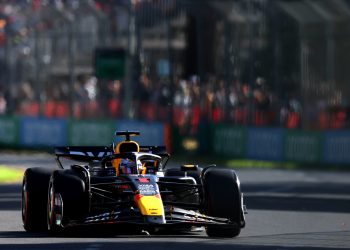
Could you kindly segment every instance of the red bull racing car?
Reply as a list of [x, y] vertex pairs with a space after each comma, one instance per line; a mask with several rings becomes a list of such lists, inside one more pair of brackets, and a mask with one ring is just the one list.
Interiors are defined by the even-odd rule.
[[[145, 230], [168, 228], [185, 228], [204, 227], [208, 236], [213, 237], [234, 237], [239, 235], [241, 230], [245, 225], [245, 210], [239, 179], [232, 169], [218, 168], [214, 165], [202, 168], [195, 165], [184, 165], [178, 168], [170, 168], [166, 166], [170, 156], [165, 152], [165, 147], [149, 146], [141, 146], [136, 142], [131, 140], [131, 136], [139, 135], [139, 132], [122, 131], [115, 134], [119, 136], [125, 136], [125, 140], [115, 145], [107, 147], [89, 147], [85, 146], [61, 147], [55, 147], [55, 154], [58, 165], [58, 169], [38, 168], [30, 168], [25, 171], [22, 188], [22, 218], [25, 231], [49, 231], [54, 234], [63, 232], [78, 226], [111, 225], [116, 229], [129, 227]], [[67, 167], [62, 164], [63, 157], [77, 162]]]

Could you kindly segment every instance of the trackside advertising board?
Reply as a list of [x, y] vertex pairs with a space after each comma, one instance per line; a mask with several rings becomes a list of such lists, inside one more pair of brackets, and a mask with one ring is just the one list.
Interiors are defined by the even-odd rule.
[[14, 146], [18, 145], [18, 127], [19, 129], [18, 119], [13, 117], [1, 117], [0, 120], [0, 145], [5, 145]]
[[306, 162], [320, 162], [322, 155], [322, 138], [321, 134], [317, 132], [312, 132], [296, 131], [290, 130], [292, 131], [285, 130], [284, 146], [284, 150], [285, 160], [289, 161]]
[[155, 122], [150, 123], [146, 122], [123, 120], [76, 120], [2, 116], [0, 120], [0, 146], [14, 148], [50, 148], [54, 146], [68, 145], [77, 146], [111, 145], [116, 139], [113, 133], [117, 130], [136, 130], [141, 132], [141, 136], [133, 138], [142, 145], [165, 145], [165, 141], [171, 139], [175, 153], [192, 154], [196, 153], [220, 156], [253, 159], [283, 161], [293, 161], [309, 163], [350, 164], [350, 130], [317, 132], [298, 130], [290, 130], [279, 128], [264, 128], [242, 127], [225, 124], [210, 126], [204, 126], [196, 136], [189, 137], [178, 133], [173, 132], [173, 137], [165, 138], [166, 130], [164, 124]]
[[115, 130], [114, 121], [110, 120], [101, 120], [97, 121], [95, 120], [91, 120], [75, 121], [71, 120], [69, 124], [69, 137], [68, 144], [74, 146], [98, 146], [111, 145], [113, 141], [114, 135]]
[[247, 158], [251, 159], [255, 159], [272, 160], [279, 161], [283, 160], [283, 129], [267, 128], [249, 128], [247, 131]]
[[19, 144], [28, 147], [48, 146], [67, 145], [67, 121], [64, 119], [51, 119], [29, 118], [21, 118], [19, 126]]
[[[150, 122], [129, 121], [127, 120], [121, 120], [116, 122], [115, 127], [116, 125], [116, 130], [121, 131], [126, 131], [124, 130], [133, 131], [140, 131], [141, 135], [136, 137], [131, 138], [136, 141], [141, 145], [145, 145], [150, 146], [150, 145], [157, 146], [161, 146], [165, 145], [165, 140], [164, 136], [165, 134], [164, 127], [164, 123]], [[117, 142], [124, 139], [124, 137], [120, 137], [115, 140]]]
[[327, 163], [350, 163], [350, 131], [333, 131], [331, 132], [326, 132], [324, 135], [324, 139], [325, 141], [323, 147], [324, 145], [324, 161]]
[[311, 163], [333, 163], [346, 164], [350, 163], [350, 131], [335, 131], [317, 132], [298, 130], [291, 130], [276, 128], [242, 128], [234, 126], [224, 125], [213, 126], [213, 152], [219, 156], [266, 160], [289, 161]]
[[214, 152], [218, 154], [222, 154], [226, 156], [244, 157], [246, 153], [246, 129], [242, 127], [232, 127], [225, 125], [219, 125], [214, 128], [213, 133], [213, 148]]
[[[80, 146], [107, 146], [112, 144], [115, 139], [115, 130], [135, 130], [140, 131], [141, 136], [133, 138], [142, 145], [156, 145], [161, 146], [165, 145], [165, 125], [161, 123], [150, 123], [134, 121], [97, 120], [78, 120], [56, 119], [49, 119], [22, 117], [17, 122], [17, 118], [10, 118], [0, 117], [0, 146], [23, 147], [30, 148], [59, 146], [63, 145]], [[122, 136], [120, 139], [124, 139]]]

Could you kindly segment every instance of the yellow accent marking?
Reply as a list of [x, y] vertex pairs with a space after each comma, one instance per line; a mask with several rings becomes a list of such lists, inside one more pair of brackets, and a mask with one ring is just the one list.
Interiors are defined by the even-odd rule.
[[192, 165], [188, 164], [185, 164], [187, 165], [183, 165], [183, 167], [188, 168], [194, 168], [196, 166], [191, 164]]
[[124, 152], [120, 152], [120, 149], [121, 145], [126, 144], [132, 144], [136, 145], [137, 149], [136, 152], [139, 152], [140, 148], [139, 149], [139, 144], [137, 142], [133, 141], [123, 141], [119, 143], [118, 144], [115, 149], [115, 153], [122, 153]]
[[163, 204], [161, 198], [159, 198], [155, 196], [144, 196], [136, 202], [140, 210], [142, 215], [155, 216], [160, 216], [164, 215], [164, 211]]
[[[132, 144], [136, 145], [137, 150], [135, 151], [138, 152], [140, 151], [140, 148], [138, 143], [134, 141], [123, 141], [119, 143], [118, 143], [116, 147], [114, 149], [114, 153], [118, 154], [121, 153], [126, 153], [124, 152], [120, 152], [120, 146], [123, 144]], [[119, 176], [120, 172], [119, 167], [120, 167], [121, 159], [116, 159], [112, 161], [112, 164], [116, 171], [116, 175]]]
[[147, 170], [146, 165], [146, 164], [145, 162], [142, 166], [142, 173], [140, 174], [145, 175]]
[[112, 160], [112, 164], [116, 171], [116, 175], [119, 176], [120, 172], [119, 167], [120, 167], [121, 159], [114, 159], [116, 160]]

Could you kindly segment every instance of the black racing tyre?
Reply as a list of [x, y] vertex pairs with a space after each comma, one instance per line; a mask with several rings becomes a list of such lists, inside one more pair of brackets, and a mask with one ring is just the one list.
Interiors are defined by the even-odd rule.
[[47, 204], [47, 223], [49, 231], [55, 234], [64, 232], [64, 227], [73, 220], [79, 220], [86, 216], [88, 209], [88, 193], [86, 189], [85, 183], [78, 172], [70, 169], [68, 170], [58, 170], [53, 173], [49, 184]]
[[210, 168], [204, 171], [203, 177], [204, 201], [204, 211], [207, 215], [216, 217], [227, 218], [234, 223], [229, 227], [223, 227], [212, 225], [206, 227], [206, 232], [209, 237], [235, 237], [239, 235], [241, 230], [241, 216], [242, 212], [241, 199], [241, 193], [238, 179], [234, 171], [230, 169]]
[[35, 167], [37, 168], [30, 168], [26, 169], [23, 177], [22, 188], [22, 200], [21, 204], [22, 216], [22, 220], [24, 229], [29, 232], [42, 231], [47, 231], [46, 215], [47, 193], [50, 177], [54, 169]]

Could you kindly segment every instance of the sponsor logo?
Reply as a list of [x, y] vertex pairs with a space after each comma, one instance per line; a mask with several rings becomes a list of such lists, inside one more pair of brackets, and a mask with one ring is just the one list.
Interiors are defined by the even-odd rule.
[[138, 187], [139, 190], [141, 195], [154, 195], [158, 192], [157, 191], [156, 187], [152, 184], [139, 184]]

